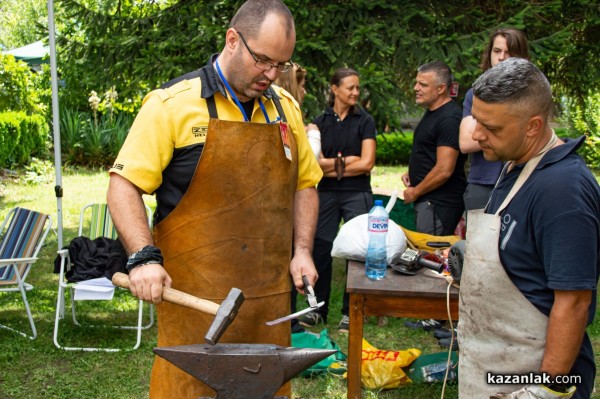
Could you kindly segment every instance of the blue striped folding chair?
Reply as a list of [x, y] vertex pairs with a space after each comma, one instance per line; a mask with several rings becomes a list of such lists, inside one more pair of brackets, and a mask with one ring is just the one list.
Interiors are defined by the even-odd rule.
[[0, 227], [0, 292], [7, 292], [20, 293], [23, 301], [32, 332], [32, 336], [7, 325], [0, 324], [0, 328], [8, 329], [33, 340], [37, 337], [37, 332], [28, 301], [26, 293], [35, 287], [25, 282], [31, 268], [36, 261], [39, 252], [51, 227], [52, 223], [50, 216], [23, 208], [17, 207], [10, 211]]
[[[67, 294], [69, 291], [72, 321], [77, 326], [83, 326], [77, 316], [77, 302], [81, 300], [111, 300], [118, 301], [116, 297], [112, 298], [116, 287], [106, 278], [95, 279], [93, 287], [88, 282], [72, 283], [67, 280], [66, 276], [72, 265], [68, 249], [62, 249], [57, 252], [61, 261], [59, 274], [58, 291], [54, 330], [54, 343], [57, 348], [67, 350], [100, 351], [113, 352], [120, 351], [120, 348], [71, 346], [62, 345], [59, 341], [59, 334], [60, 320], [64, 319]], [[83, 207], [80, 213], [78, 236], [85, 236], [92, 240], [102, 237], [117, 239], [117, 232], [111, 218], [107, 204], [103, 203], [93, 203]], [[149, 304], [149, 322], [143, 326], [144, 317], [143, 312], [144, 302], [139, 299], [137, 310], [138, 314], [136, 325], [121, 325], [113, 324], [111, 327], [136, 330], [136, 341], [132, 349], [136, 349], [140, 346], [142, 330], [150, 328], [154, 323], [154, 312], [153, 305]], [[149, 225], [151, 224], [151, 209], [145, 206]], [[77, 295], [83, 291], [87, 292], [87, 296]]]

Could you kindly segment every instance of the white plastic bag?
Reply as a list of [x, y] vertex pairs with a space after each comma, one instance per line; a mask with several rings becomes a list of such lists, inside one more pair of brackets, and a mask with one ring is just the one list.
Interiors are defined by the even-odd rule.
[[[364, 214], [356, 217], [343, 225], [337, 235], [334, 241], [331, 256], [335, 257], [360, 261], [365, 261], [369, 238], [368, 233], [368, 214]], [[400, 256], [407, 248], [406, 237], [403, 231], [394, 221], [390, 219], [388, 225], [388, 233], [386, 237], [386, 243], [387, 261], [388, 265], [399, 263]], [[395, 203], [397, 195], [395, 190], [386, 207], [386, 210], [389, 214]]]

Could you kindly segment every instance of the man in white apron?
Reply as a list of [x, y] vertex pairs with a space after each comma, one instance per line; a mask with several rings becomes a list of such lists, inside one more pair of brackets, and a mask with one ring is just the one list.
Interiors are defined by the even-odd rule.
[[[243, 4], [231, 21], [222, 53], [213, 56], [203, 68], [172, 81], [147, 96], [111, 171], [108, 200], [112, 216], [129, 256], [128, 267], [132, 293], [144, 300], [160, 304], [163, 285], [218, 302], [222, 301], [233, 286], [241, 289], [246, 299], [236, 318], [221, 338], [221, 342], [246, 343], [267, 343], [290, 346], [290, 324], [267, 327], [265, 322], [290, 313], [290, 280], [301, 290], [303, 274], [314, 284], [317, 275], [311, 255], [318, 211], [318, 199], [315, 188], [322, 174], [307, 140], [300, 111], [290, 94], [270, 85], [281, 72], [288, 70], [295, 43], [294, 21], [286, 6], [279, 0], [250, 0]], [[199, 344], [215, 317], [165, 303], [158, 307], [158, 346]], [[150, 398], [193, 398], [214, 396], [213, 390], [163, 359], [156, 357], [152, 371]], [[157, 193], [157, 206], [152, 234], [144, 222], [141, 193]], [[291, 398], [291, 384], [287, 384], [276, 394]], [[294, 254], [292, 259], [292, 233]]]
[[589, 398], [593, 389], [595, 366], [591, 343], [585, 331], [595, 315], [597, 282], [600, 271], [600, 188], [581, 158], [574, 153], [584, 139], [562, 141], [557, 138], [548, 123], [552, 105], [552, 93], [547, 79], [534, 65], [525, 59], [510, 58], [485, 72], [474, 84], [473, 117], [478, 121], [473, 137], [482, 148], [486, 160], [508, 161], [493, 192], [486, 210], [469, 212], [465, 262], [461, 280], [458, 335], [460, 349], [459, 372], [459, 395], [460, 399], [485, 398]]

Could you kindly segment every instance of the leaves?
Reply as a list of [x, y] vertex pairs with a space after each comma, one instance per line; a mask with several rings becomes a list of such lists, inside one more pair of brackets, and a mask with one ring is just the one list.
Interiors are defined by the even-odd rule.
[[[530, 40], [533, 59], [548, 76], [558, 94], [566, 94], [584, 101], [586, 90], [599, 90], [600, 70], [587, 60], [600, 59], [600, 10], [595, 0], [504, 0], [500, 1], [470, 0], [463, 2], [397, 2], [386, 0], [286, 0], [287, 4], [295, 18], [297, 38], [294, 60], [308, 69], [307, 95], [304, 104], [308, 119], [321, 113], [326, 104], [329, 91], [329, 79], [336, 68], [344, 66], [355, 68], [361, 73], [362, 101], [374, 116], [379, 130], [399, 128], [407, 113], [415, 113], [413, 86], [417, 66], [433, 60], [442, 60], [452, 68], [460, 85], [459, 100], [480, 73], [479, 64], [481, 53], [490, 32], [500, 27], [515, 27], [525, 30]], [[211, 54], [220, 50], [229, 21], [242, 1], [208, 0], [167, 0], [159, 1], [57, 0], [57, 20], [61, 21], [59, 40], [59, 63], [66, 86], [60, 99], [69, 105], [82, 107], [91, 88], [106, 90], [113, 85], [118, 88], [120, 97], [137, 105], [144, 93], [171, 79], [203, 66]]]

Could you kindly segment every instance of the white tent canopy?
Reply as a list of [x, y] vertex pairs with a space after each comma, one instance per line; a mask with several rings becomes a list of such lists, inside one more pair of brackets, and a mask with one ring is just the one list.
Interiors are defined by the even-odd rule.
[[44, 58], [47, 57], [49, 53], [49, 45], [44, 45], [42, 39], [33, 43], [17, 48], [6, 51], [2, 53], [13, 55], [17, 60], [21, 60], [28, 63], [30, 65], [38, 65], [44, 63], [48, 63], [48, 60]]

